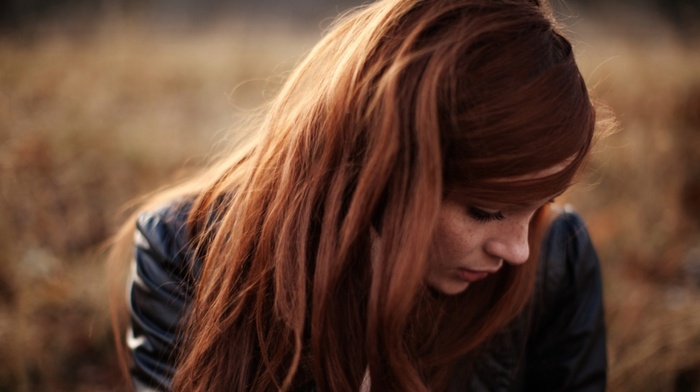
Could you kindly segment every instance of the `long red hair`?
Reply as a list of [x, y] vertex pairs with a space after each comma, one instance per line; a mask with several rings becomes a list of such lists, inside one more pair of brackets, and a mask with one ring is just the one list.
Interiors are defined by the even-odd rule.
[[[559, 32], [546, 5], [533, 0], [382, 0], [351, 12], [339, 20], [290, 77], [267, 114], [257, 136], [231, 157], [179, 191], [195, 198], [188, 225], [201, 268], [196, 295], [181, 329], [183, 341], [173, 388], [186, 391], [237, 390], [293, 390], [313, 382], [319, 391], [358, 391], [368, 370], [372, 391], [412, 391], [445, 390], [458, 359], [470, 356], [523, 311], [533, 288], [542, 212], [537, 214], [531, 226], [531, 261], [520, 267], [507, 267], [458, 296], [443, 298], [430, 292], [423, 280], [438, 213], [447, 192], [468, 199], [521, 203], [553, 195], [569, 186], [589, 151], [596, 117], [569, 43]], [[545, 178], [502, 181], [546, 169], [565, 161], [570, 162], [564, 170]], [[373, 231], [383, 238], [378, 254], [371, 255]]]

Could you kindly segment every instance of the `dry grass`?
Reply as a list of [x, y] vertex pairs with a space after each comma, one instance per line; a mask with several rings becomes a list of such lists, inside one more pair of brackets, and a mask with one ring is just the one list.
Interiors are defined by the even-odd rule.
[[577, 28], [586, 44], [579, 44], [578, 55], [584, 74], [616, 114], [621, 125], [620, 131], [600, 141], [587, 179], [570, 194], [570, 199], [585, 216], [603, 261], [609, 338], [610, 391], [700, 391], [700, 253], [696, 250], [700, 242], [700, 194], [694, 192], [700, 182], [700, 42], [689, 40], [682, 42], [674, 32], [652, 19], [638, 19], [635, 24], [618, 24], [624, 17], [612, 16], [604, 23], [584, 23]]
[[[319, 35], [297, 32], [290, 26], [231, 23], [225, 28], [193, 33], [147, 29], [125, 23], [87, 34], [42, 34], [30, 40], [0, 38], [0, 284], [0, 390], [112, 390], [118, 382], [106, 311], [106, 283], [100, 247], [122, 217], [122, 207], [128, 200], [196, 167], [248, 110], [270, 97], [282, 76]], [[610, 389], [616, 391], [665, 391], [700, 378], [700, 250], [700, 195], [692, 192], [700, 188], [700, 57], [699, 42], [679, 42], [670, 31], [651, 36], [631, 28], [610, 29], [586, 19], [574, 26], [578, 55], [585, 75], [618, 116], [622, 130], [600, 141], [588, 177], [567, 197], [586, 218], [604, 264], [609, 333]]]
[[193, 34], [111, 26], [88, 36], [44, 33], [37, 39], [19, 41], [0, 37], [0, 250], [0, 380], [0, 390], [25, 391], [47, 390], [110, 389], [117, 381], [107, 311], [107, 286], [100, 247], [124, 216], [123, 205], [132, 198], [157, 187], [201, 164], [207, 154], [227, 137], [228, 128], [238, 122], [243, 113], [261, 104], [274, 90], [282, 76], [315, 37], [277, 25], [261, 29], [236, 23], [232, 28]]

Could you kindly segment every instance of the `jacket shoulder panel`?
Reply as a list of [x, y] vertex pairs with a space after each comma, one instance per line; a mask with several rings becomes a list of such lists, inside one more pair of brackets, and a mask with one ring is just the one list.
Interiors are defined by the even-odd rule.
[[137, 390], [146, 387], [169, 391], [174, 371], [174, 364], [177, 357], [178, 328], [191, 300], [194, 286], [192, 275], [194, 271], [192, 252], [190, 248], [186, 224], [191, 204], [184, 202], [177, 202], [143, 213], [137, 218], [134, 236], [134, 250], [130, 276], [127, 283], [128, 302], [131, 324], [127, 331], [127, 346], [132, 358], [131, 375]]
[[553, 220], [543, 243], [533, 307], [532, 327], [527, 346], [527, 358], [525, 366], [525, 390], [572, 391], [599, 391], [605, 389], [606, 375], [606, 353], [601, 271], [597, 254], [582, 218], [572, 210], [566, 209]]

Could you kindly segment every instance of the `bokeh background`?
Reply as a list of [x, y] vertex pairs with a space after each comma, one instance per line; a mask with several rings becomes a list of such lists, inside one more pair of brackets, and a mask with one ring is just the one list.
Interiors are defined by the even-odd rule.
[[[273, 96], [287, 73], [321, 36], [332, 17], [358, 2], [313, 0], [296, 1], [78, 0], [6, 0], [0, 3], [0, 391], [123, 391], [110, 331], [104, 245], [130, 211], [134, 198], [195, 170], [229, 141], [248, 114]], [[700, 27], [698, 1], [571, 1], [556, 5], [574, 43], [580, 66], [595, 95], [615, 113], [619, 128], [598, 141], [590, 168], [578, 186], [558, 201], [574, 204], [587, 221], [603, 263], [609, 344], [610, 391], [700, 391]]]

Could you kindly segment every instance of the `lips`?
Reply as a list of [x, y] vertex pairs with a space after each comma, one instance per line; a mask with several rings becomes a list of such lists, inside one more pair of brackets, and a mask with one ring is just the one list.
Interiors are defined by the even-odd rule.
[[496, 271], [480, 271], [472, 270], [464, 268], [459, 268], [457, 271], [459, 276], [463, 281], [471, 283], [484, 279]]

